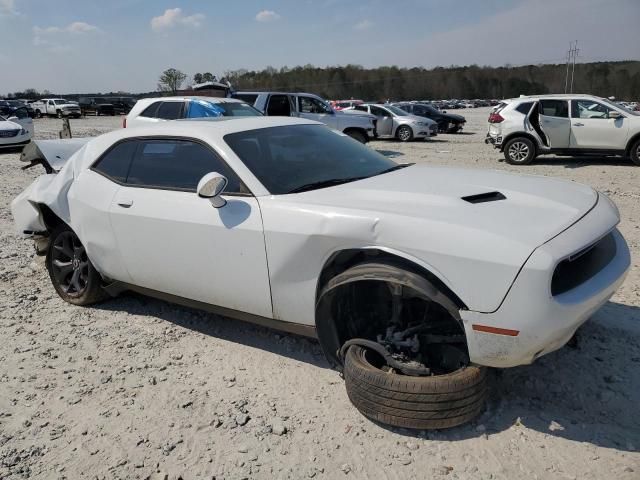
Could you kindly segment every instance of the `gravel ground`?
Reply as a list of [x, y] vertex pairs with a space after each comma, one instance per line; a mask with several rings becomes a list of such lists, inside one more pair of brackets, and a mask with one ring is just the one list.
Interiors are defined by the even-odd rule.
[[[467, 479], [636, 479], [640, 478], [640, 326], [640, 267], [640, 169], [621, 159], [547, 158], [527, 167], [511, 167], [502, 162], [500, 153], [483, 144], [488, 109], [465, 111], [469, 126], [464, 133], [404, 145], [390, 140], [370, 144], [395, 160], [498, 169], [562, 177], [591, 185], [612, 197], [622, 215], [621, 229], [632, 249], [633, 267], [621, 291], [580, 330], [578, 348], [563, 348], [532, 365], [496, 372], [487, 411], [473, 423], [447, 431], [415, 432], [384, 428], [365, 419], [350, 405], [340, 376], [327, 365], [317, 343], [135, 295], [125, 295], [90, 309], [65, 304], [53, 291], [41, 259], [34, 257], [32, 244], [14, 234], [8, 203], [41, 172], [20, 170], [17, 153], [0, 154], [0, 420], [0, 479], [41, 478], [179, 478], [272, 479], [276, 478]], [[121, 118], [93, 117], [71, 122], [75, 136], [94, 135], [119, 127]], [[34, 122], [38, 138], [55, 138], [61, 121], [41, 119]]]

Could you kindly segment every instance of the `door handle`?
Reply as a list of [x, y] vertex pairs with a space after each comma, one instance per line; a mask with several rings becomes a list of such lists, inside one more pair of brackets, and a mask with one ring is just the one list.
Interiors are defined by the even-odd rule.
[[585, 124], [581, 123], [577, 122], [579, 123], [575, 123], [572, 125], [578, 127], [585, 126], [583, 125]]
[[133, 200], [120, 200], [116, 203], [120, 206], [124, 208], [128, 208], [132, 206], [133, 204]]

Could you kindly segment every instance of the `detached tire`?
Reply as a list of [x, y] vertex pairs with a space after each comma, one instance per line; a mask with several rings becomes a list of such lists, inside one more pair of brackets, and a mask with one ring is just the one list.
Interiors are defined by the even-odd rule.
[[81, 306], [88, 305], [104, 300], [108, 295], [101, 286], [102, 278], [89, 259], [84, 247], [75, 233], [66, 224], [58, 226], [52, 233], [46, 258], [46, 264], [52, 284], [60, 297], [68, 303]]
[[346, 388], [350, 400], [361, 413], [372, 420], [391, 426], [415, 429], [441, 429], [453, 427], [466, 423], [482, 412], [487, 393], [487, 372], [485, 367], [469, 366], [449, 374], [427, 377], [414, 377], [385, 372], [373, 365], [371, 361], [377, 354], [358, 345], [351, 345], [345, 355], [344, 373]]

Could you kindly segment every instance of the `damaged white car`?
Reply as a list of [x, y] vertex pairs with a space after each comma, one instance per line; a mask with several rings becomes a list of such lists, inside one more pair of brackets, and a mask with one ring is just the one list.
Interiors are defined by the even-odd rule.
[[44, 165], [48, 173], [40, 177], [11, 203], [17, 230], [35, 240], [37, 252], [44, 255], [53, 286], [63, 300], [85, 306], [129, 290], [318, 339], [331, 365], [343, 370], [349, 398], [364, 415], [382, 423], [411, 428], [446, 428], [466, 422], [482, 411], [487, 390], [486, 367], [509, 367], [528, 363], [564, 345], [584, 321], [611, 297], [623, 280], [630, 263], [629, 249], [617, 228], [619, 213], [611, 200], [586, 186], [545, 177], [396, 163], [340, 133], [310, 120], [270, 117], [217, 122], [180, 121], [112, 132], [90, 140], [37, 142], [23, 152], [23, 161]]

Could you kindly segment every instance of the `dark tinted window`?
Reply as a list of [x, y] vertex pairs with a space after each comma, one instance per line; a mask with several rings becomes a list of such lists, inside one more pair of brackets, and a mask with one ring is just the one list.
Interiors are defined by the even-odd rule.
[[242, 161], [272, 194], [286, 194], [305, 186], [319, 182], [365, 178], [375, 175], [398, 165], [370, 148], [359, 143], [340, 133], [332, 131], [324, 126], [308, 125], [295, 125], [251, 130], [226, 135], [224, 139]]
[[357, 105], [353, 108], [356, 110], [367, 112], [368, 112], [368, 108], [367, 106]]
[[162, 102], [154, 102], [143, 111], [140, 115], [141, 116], [151, 118], [156, 118], [156, 113]]
[[127, 175], [137, 144], [135, 141], [127, 141], [118, 144], [106, 153], [93, 168], [116, 181], [123, 183], [126, 181]]
[[533, 104], [533, 102], [524, 102], [517, 106], [515, 110], [516, 110], [521, 113], [527, 115], [530, 111]]
[[269, 99], [267, 110], [267, 115], [274, 116], [290, 116], [291, 112], [291, 108], [288, 95], [272, 95]]
[[254, 104], [258, 96], [257, 94], [249, 94], [237, 93], [233, 95], [233, 98], [235, 98], [246, 102], [252, 105]]
[[547, 116], [559, 117], [564, 118], [568, 118], [568, 102], [565, 100], [540, 100], [541, 110], [541, 114]]
[[162, 102], [155, 116], [158, 118], [168, 120], [174, 120], [182, 117], [183, 102], [175, 101], [168, 101], [166, 102]]
[[248, 193], [245, 187], [241, 188], [239, 179], [231, 169], [214, 153], [208, 148], [201, 144], [186, 140], [159, 140], [138, 140], [139, 146], [127, 178], [127, 183], [131, 185], [195, 191], [198, 183], [205, 174], [212, 172], [217, 172], [225, 176], [229, 182], [224, 192], [231, 193]]

